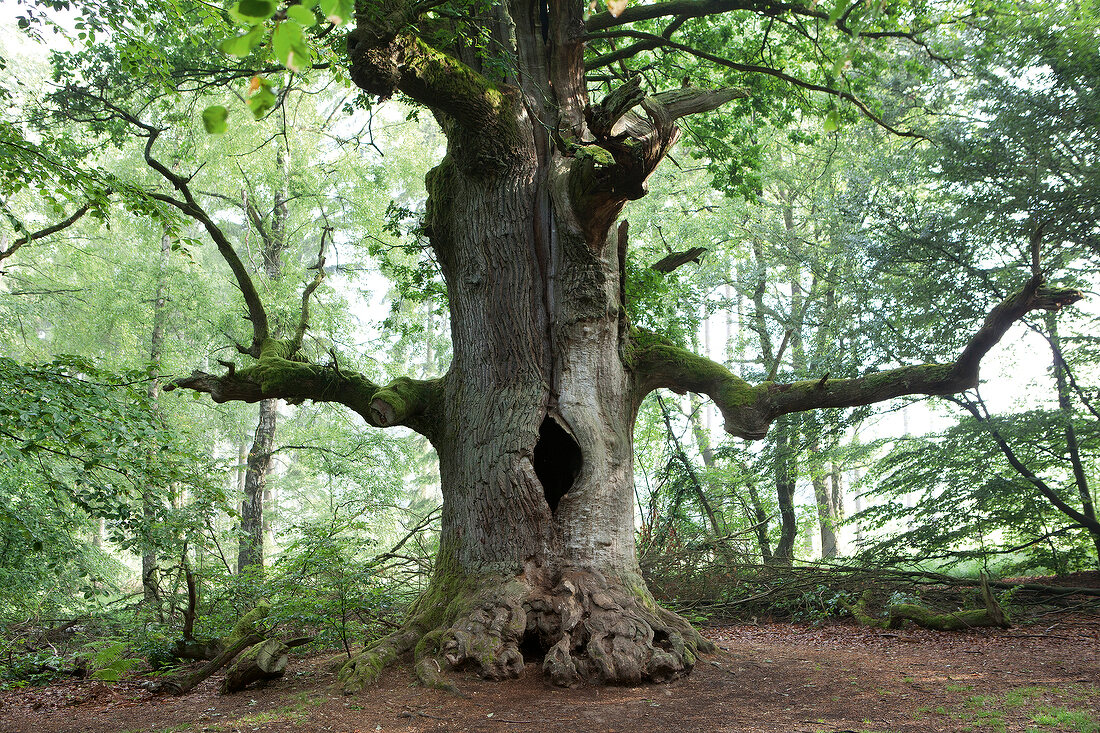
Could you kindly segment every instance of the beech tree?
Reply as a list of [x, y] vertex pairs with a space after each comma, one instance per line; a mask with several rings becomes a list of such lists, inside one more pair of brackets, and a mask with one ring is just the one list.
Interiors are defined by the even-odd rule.
[[[897, 133], [910, 135], [885, 108], [862, 101], [880, 64], [869, 49], [877, 44], [906, 44], [911, 55], [933, 58], [925, 33], [941, 22], [924, 3], [791, 3], [768, 0], [682, 0], [632, 5], [615, 0], [604, 9], [575, 0], [544, 3], [383, 0], [358, 0], [344, 58], [351, 80], [372, 98], [400, 97], [430, 112], [447, 137], [447, 155], [427, 175], [428, 201], [422, 229], [446, 282], [453, 356], [448, 373], [430, 381], [402, 378], [380, 385], [334, 361], [312, 362], [302, 348], [311, 287], [303, 294], [301, 323], [292, 338], [276, 338], [266, 304], [224, 232], [206, 214], [190, 177], [157, 159], [159, 128], [115, 107], [114, 112], [144, 130], [146, 159], [168, 188], [152, 197], [201, 223], [229, 264], [242, 293], [252, 332], [237, 361], [218, 374], [196, 371], [169, 386], [207, 393], [216, 401], [307, 400], [341, 403], [374, 427], [406, 426], [428, 438], [438, 455], [443, 507], [439, 553], [430, 587], [412, 607], [403, 627], [348, 662], [340, 674], [346, 691], [358, 691], [399, 655], [413, 650], [417, 677], [427, 685], [451, 688], [445, 669], [465, 666], [493, 680], [518, 676], [532, 654], [554, 684], [659, 682], [685, 674], [711, 645], [682, 618], [658, 606], [640, 575], [634, 545], [632, 428], [642, 398], [658, 388], [706, 395], [720, 408], [728, 434], [758, 440], [783, 415], [814, 409], [862, 405], [911, 394], [950, 394], [977, 385], [980, 360], [1015, 322], [1036, 309], [1056, 310], [1081, 298], [1079, 291], [1048, 286], [1037, 266], [1020, 289], [994, 307], [954, 362], [913, 365], [852, 378], [752, 384], [661, 336], [631, 327], [624, 302], [628, 224], [618, 221], [626, 203], [647, 195], [647, 180], [681, 137], [680, 120], [740, 104], [711, 129], [726, 131], [720, 146], [737, 151], [743, 142], [730, 138], [756, 112], [790, 120], [796, 111], [821, 113], [826, 132], [858, 113]], [[288, 69], [301, 71], [314, 54], [303, 35], [320, 14], [337, 19], [351, 14], [346, 0], [283, 6], [264, 0], [242, 0], [233, 12], [252, 27], [222, 46], [240, 57], [267, 46]], [[280, 101], [270, 82], [259, 80], [248, 99], [254, 113], [263, 114]], [[752, 154], [741, 150], [742, 165], [723, 169], [732, 186], [747, 185]], [[226, 109], [209, 107], [203, 120], [215, 131], [225, 125]], [[242, 66], [260, 69], [262, 59], [253, 55]]]

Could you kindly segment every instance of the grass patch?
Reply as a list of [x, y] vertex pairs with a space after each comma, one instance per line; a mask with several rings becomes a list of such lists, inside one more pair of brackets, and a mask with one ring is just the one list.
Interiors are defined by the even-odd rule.
[[278, 723], [300, 723], [307, 719], [309, 709], [317, 707], [323, 704], [325, 698], [312, 695], [308, 692], [301, 692], [293, 696], [294, 703], [266, 711], [244, 716], [231, 720], [223, 721], [209, 727], [210, 730], [232, 730], [242, 726]]
[[1042, 706], [1032, 715], [1031, 720], [1041, 726], [1047, 728], [1055, 728], [1064, 729], [1078, 733], [1097, 733], [1100, 729], [1100, 724], [1094, 714], [1084, 711], [1076, 711], [1065, 708], [1049, 706]]
[[[1100, 698], [1100, 686], [1075, 684], [1063, 687], [1043, 686], [1022, 686], [997, 694], [972, 694], [960, 703], [919, 708], [917, 717], [936, 715], [953, 718], [964, 724], [964, 730], [986, 733], [1005, 733], [1010, 727], [1014, 730], [1026, 729], [1027, 733], [1100, 733], [1100, 719], [1093, 710], [1079, 709]], [[974, 690], [972, 685], [951, 684], [944, 687], [947, 692], [959, 693]]]

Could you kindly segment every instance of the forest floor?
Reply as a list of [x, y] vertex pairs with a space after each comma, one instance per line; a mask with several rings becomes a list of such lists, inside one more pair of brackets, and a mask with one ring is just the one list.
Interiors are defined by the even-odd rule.
[[1061, 613], [1012, 628], [945, 632], [910, 629], [887, 631], [834, 622], [819, 626], [779, 623], [715, 625], [703, 630], [720, 648], [701, 660], [692, 675], [669, 684], [628, 687], [561, 689], [548, 686], [533, 663], [519, 680], [495, 683], [458, 675], [457, 680], [466, 697], [415, 686], [408, 662], [386, 670], [378, 685], [348, 698], [337, 692], [330, 656], [296, 657], [285, 677], [265, 687], [227, 696], [217, 694], [218, 674], [183, 697], [154, 697], [135, 680], [112, 684], [81, 679], [0, 693], [0, 733], [222, 733], [331, 731], [339, 733], [368, 733], [372, 731], [579, 732], [738, 731], [748, 733], [898, 733], [1100, 731], [1100, 617]]

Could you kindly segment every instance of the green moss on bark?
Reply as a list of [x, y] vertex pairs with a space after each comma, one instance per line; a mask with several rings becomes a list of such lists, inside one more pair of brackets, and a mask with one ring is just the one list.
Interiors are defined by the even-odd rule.
[[641, 329], [631, 329], [626, 354], [628, 366], [638, 372], [641, 379], [656, 382], [655, 386], [661, 386], [707, 394], [722, 408], [734, 408], [752, 405], [760, 398], [766, 386], [754, 386], [734, 375], [723, 365], [679, 347], [658, 334]]
[[897, 604], [886, 607], [890, 617], [890, 626], [895, 629], [903, 620], [909, 620], [924, 628], [945, 631], [963, 630], [978, 627], [1008, 627], [1008, 620], [999, 621], [986, 609], [971, 609], [942, 614], [937, 614], [921, 606], [913, 604]]
[[262, 623], [270, 613], [271, 606], [269, 601], [260, 601], [256, 606], [241, 617], [226, 637], [222, 639], [222, 647], [226, 649], [231, 647], [247, 635], [254, 634], [261, 636], [266, 635], [266, 630]]

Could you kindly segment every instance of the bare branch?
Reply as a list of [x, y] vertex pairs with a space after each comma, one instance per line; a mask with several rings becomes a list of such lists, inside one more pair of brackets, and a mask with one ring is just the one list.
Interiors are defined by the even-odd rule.
[[316, 269], [316, 275], [303, 291], [301, 302], [301, 314], [299, 324], [291, 343], [291, 354], [296, 353], [301, 347], [305, 334], [309, 326], [309, 299], [325, 277], [324, 266], [325, 262], [324, 251], [327, 238], [332, 231], [331, 227], [326, 227], [322, 230], [322, 234], [317, 263], [311, 269]]
[[704, 247], [696, 247], [682, 252], [674, 252], [649, 266], [652, 270], [663, 273], [670, 273], [681, 266], [690, 262], [699, 263], [701, 262], [702, 255], [709, 251]]
[[[647, 96], [640, 95], [640, 77], [635, 77], [609, 94], [604, 100], [585, 111], [596, 140], [587, 146], [573, 146], [574, 159], [569, 171], [569, 192], [572, 204], [583, 224], [588, 241], [596, 248], [602, 247], [607, 230], [617, 217], [626, 201], [639, 199], [646, 194], [648, 178], [678, 139], [680, 133], [674, 121], [687, 115], [712, 110], [736, 98], [747, 96], [747, 90], [735, 88], [713, 90], [687, 87]], [[630, 110], [640, 105], [645, 116]], [[593, 148], [601, 148], [607, 153], [597, 152]]]
[[[9, 258], [20, 248], [27, 243], [41, 239], [63, 230], [73, 225], [83, 217], [94, 206], [90, 202], [85, 204], [64, 220], [35, 232], [27, 234], [11, 243], [8, 248], [0, 251], [0, 261]], [[104, 195], [111, 194], [108, 190]]]
[[[615, 36], [641, 39], [649, 44], [649, 48], [668, 48], [683, 52], [725, 67], [744, 72], [762, 74], [775, 77], [801, 88], [826, 94], [842, 99], [854, 105], [865, 116], [884, 129], [898, 136], [922, 139], [928, 139], [919, 133], [897, 129], [878, 116], [863, 102], [849, 92], [806, 81], [793, 76], [782, 71], [765, 66], [736, 62], [706, 51], [701, 50], [675, 41], [648, 33], [626, 29], [614, 32]], [[606, 56], [594, 59], [587, 64], [587, 69], [591, 70], [605, 66], [610, 63]], [[589, 38], [598, 38], [602, 35], [593, 35]]]
[[[811, 4], [775, 2], [770, 0], [672, 0], [648, 5], [633, 4], [617, 16], [604, 12], [593, 15], [586, 21], [586, 28], [590, 33], [641, 21], [673, 16], [680, 20], [684, 20], [745, 10], [761, 16], [774, 18], [786, 14], [798, 17], [828, 21], [831, 14], [816, 2]], [[919, 31], [872, 31], [860, 30], [858, 36], [868, 38], [901, 38], [920, 43], [917, 37]], [[852, 10], [860, 4], [856, 1], [841, 18], [836, 19], [835, 26], [841, 33], [853, 35], [857, 32], [845, 24]]]

